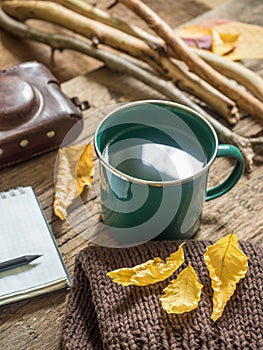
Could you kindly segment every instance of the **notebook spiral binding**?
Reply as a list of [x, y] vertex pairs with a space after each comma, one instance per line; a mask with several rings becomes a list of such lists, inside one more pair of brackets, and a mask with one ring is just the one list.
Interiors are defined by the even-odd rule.
[[21, 186], [14, 189], [9, 189], [8, 191], [4, 191], [0, 192], [0, 199], [4, 199], [8, 197], [8, 195], [12, 197], [16, 196], [17, 195], [16, 190], [20, 193], [18, 194], [25, 194], [25, 189]]

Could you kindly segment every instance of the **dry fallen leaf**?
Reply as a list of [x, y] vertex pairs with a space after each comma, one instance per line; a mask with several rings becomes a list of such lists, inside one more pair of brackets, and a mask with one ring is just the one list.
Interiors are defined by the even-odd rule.
[[219, 25], [214, 27], [221, 35], [227, 33], [238, 34], [238, 40], [235, 49], [230, 53], [223, 56], [232, 60], [253, 59], [263, 59], [263, 27], [261, 26], [234, 21], [232, 21], [227, 23]]
[[90, 186], [93, 181], [94, 166], [93, 163], [93, 149], [91, 144], [86, 145], [77, 145], [61, 148], [59, 151], [59, 160], [56, 183], [55, 194], [53, 206], [55, 214], [63, 221], [67, 215], [67, 208], [72, 204], [73, 200], [79, 196], [83, 192], [85, 185]]
[[203, 286], [198, 282], [198, 278], [193, 268], [190, 264], [189, 266], [179, 273], [177, 278], [170, 283], [164, 290], [164, 295], [160, 299], [162, 305], [166, 312], [170, 314], [174, 313], [179, 314], [193, 310], [197, 308], [199, 300], [200, 300], [201, 292]]
[[195, 48], [209, 50], [215, 53], [220, 55], [224, 55], [232, 51], [236, 46], [239, 35], [236, 33], [220, 31], [216, 29], [218, 24], [222, 24], [223, 23], [220, 21], [215, 20], [213, 21], [187, 26], [183, 26], [175, 31], [185, 42], [189, 46]]
[[78, 163], [77, 168], [77, 189], [79, 194], [81, 194], [86, 186], [90, 186], [93, 182], [94, 169], [93, 158], [93, 149], [91, 144], [88, 144], [81, 153], [81, 156]]
[[240, 281], [241, 278], [245, 277], [248, 267], [248, 258], [240, 249], [238, 245], [238, 238], [233, 232], [218, 241], [213, 245], [207, 247], [204, 255], [204, 259], [208, 268], [212, 282], [212, 287], [214, 292], [213, 297], [213, 308], [212, 317], [213, 321], [218, 320], [221, 316], [227, 302], [233, 294], [236, 288], [236, 284]]
[[263, 59], [263, 27], [256, 25], [235, 21], [225, 20], [213, 18], [202, 22], [177, 29], [175, 31], [186, 43], [189, 46], [201, 49], [209, 50], [214, 53], [221, 55], [232, 60], [253, 59]]
[[236, 47], [239, 36], [238, 34], [232, 33], [223, 33], [225, 32], [220, 33], [217, 29], [212, 29], [212, 49], [211, 51], [216, 54], [223, 56], [233, 51]]
[[179, 247], [177, 251], [173, 253], [167, 258], [165, 263], [161, 258], [157, 257], [153, 259], [139, 265], [135, 266], [131, 268], [123, 268], [112, 271], [106, 274], [114, 281], [112, 282], [118, 283], [124, 286], [134, 285], [139, 286], [144, 286], [158, 282], [164, 280], [170, 276], [183, 264], [184, 260], [184, 253], [182, 247], [184, 243], [182, 243]]
[[200, 25], [193, 25], [191, 26], [185, 26], [178, 29], [176, 29], [176, 32], [183, 40], [188, 46], [201, 49], [211, 50], [212, 46], [212, 39], [211, 32], [210, 28], [206, 28]]

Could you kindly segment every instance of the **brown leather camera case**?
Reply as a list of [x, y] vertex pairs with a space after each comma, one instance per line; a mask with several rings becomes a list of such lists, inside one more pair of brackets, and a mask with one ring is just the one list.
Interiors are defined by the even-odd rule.
[[5, 70], [0, 71], [0, 168], [25, 160], [58, 148], [68, 131], [75, 125], [74, 132], [75, 138], [79, 134], [82, 128], [82, 116], [80, 111], [68, 97], [64, 95], [57, 80], [43, 64], [36, 62], [27, 62]]

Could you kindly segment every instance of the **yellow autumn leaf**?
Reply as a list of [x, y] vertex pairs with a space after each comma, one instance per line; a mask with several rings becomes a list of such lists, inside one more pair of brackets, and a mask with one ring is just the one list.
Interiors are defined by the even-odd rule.
[[177, 278], [170, 283], [164, 290], [164, 295], [160, 299], [162, 306], [168, 314], [176, 313], [174, 314], [181, 314], [185, 312], [188, 312], [197, 308], [201, 295], [202, 285], [199, 281], [194, 269], [191, 265], [190, 265], [178, 274]]
[[212, 44], [212, 37], [210, 28], [205, 28], [201, 26], [197, 25], [193, 25], [191, 26], [185, 26], [175, 30], [175, 32], [189, 47], [202, 49], [211, 50]]
[[222, 36], [227, 33], [231, 33], [234, 35], [238, 35], [238, 40], [236, 44], [235, 49], [228, 54], [223, 56], [232, 60], [253, 59], [263, 59], [263, 27], [261, 26], [235, 21], [230, 21], [230, 22], [218, 25], [213, 28]]
[[210, 21], [205, 21], [199, 24], [184, 26], [174, 31], [181, 37], [185, 42], [190, 47], [208, 50], [220, 55], [224, 55], [232, 51], [236, 46], [239, 35], [240, 34], [231, 32], [223, 31], [219, 31], [216, 29], [226, 22], [221, 20], [214, 19]]
[[183, 242], [179, 247], [177, 251], [173, 253], [167, 258], [165, 262], [159, 257], [155, 257], [154, 259], [133, 267], [131, 268], [125, 268], [117, 269], [113, 271], [107, 273], [107, 275], [114, 281], [112, 282], [118, 283], [124, 286], [134, 285], [139, 286], [144, 286], [158, 282], [164, 280], [170, 276], [183, 264], [184, 261]]
[[228, 300], [230, 299], [236, 289], [236, 285], [240, 280], [241, 278], [245, 277], [248, 267], [248, 258], [239, 247], [238, 242], [238, 238], [233, 232], [218, 241], [213, 245], [207, 247], [204, 255], [204, 259], [208, 268], [211, 280], [212, 280], [213, 298], [213, 308], [212, 317], [213, 321], [218, 320], [221, 316]]
[[86, 186], [90, 186], [93, 182], [94, 169], [93, 160], [93, 149], [91, 144], [88, 144], [81, 153], [80, 160], [79, 158], [77, 169], [77, 189], [79, 194], [81, 194]]
[[91, 144], [86, 145], [77, 145], [61, 148], [59, 151], [59, 161], [56, 182], [55, 194], [53, 206], [55, 214], [63, 221], [67, 215], [67, 208], [72, 204], [73, 200], [79, 196], [83, 192], [85, 185], [90, 186], [93, 181], [94, 168], [93, 159], [93, 149]]
[[195, 24], [193, 25], [183, 26], [174, 30], [181, 38], [197, 38], [207, 36], [211, 36], [211, 29], [209, 28], [207, 28], [201, 24]]
[[231, 60], [254, 59], [263, 59], [263, 28], [262, 26], [235, 21], [220, 19], [216, 18], [212, 18], [199, 23], [175, 29], [175, 33], [181, 37], [185, 41], [188, 46], [211, 51], [216, 54], [221, 55]]
[[237, 33], [229, 33], [221, 32], [221, 33], [215, 29], [212, 29], [212, 52], [219, 55], [223, 56], [233, 51], [236, 47], [239, 36]]

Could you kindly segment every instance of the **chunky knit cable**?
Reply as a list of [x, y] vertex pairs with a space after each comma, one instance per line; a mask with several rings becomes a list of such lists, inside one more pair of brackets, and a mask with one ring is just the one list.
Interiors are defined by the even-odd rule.
[[117, 268], [134, 266], [158, 256], [165, 260], [171, 252], [176, 251], [181, 242], [175, 241], [150, 242], [146, 244], [131, 248], [113, 249], [101, 247], [89, 247], [82, 251], [76, 258], [73, 285], [68, 300], [62, 335], [65, 350], [176, 350], [193, 350], [197, 349], [208, 350], [234, 350], [263, 349], [263, 247], [254, 246], [248, 242], [240, 242], [240, 247], [249, 256], [249, 267], [246, 277], [240, 281], [234, 294], [226, 306], [221, 318], [215, 322], [211, 321], [212, 305], [212, 292], [209, 274], [203, 259], [203, 254], [209, 242], [190, 240], [184, 245], [185, 261], [179, 272], [190, 262], [199, 276], [199, 280], [204, 285], [198, 308], [190, 312], [179, 315], [169, 315], [162, 309], [159, 299], [163, 290], [168, 284], [169, 280], [176, 277], [178, 271], [168, 280], [144, 287], [131, 286], [126, 287], [113, 283], [106, 273]]

